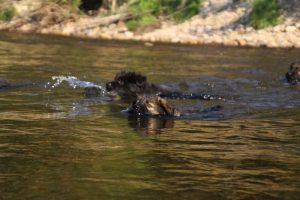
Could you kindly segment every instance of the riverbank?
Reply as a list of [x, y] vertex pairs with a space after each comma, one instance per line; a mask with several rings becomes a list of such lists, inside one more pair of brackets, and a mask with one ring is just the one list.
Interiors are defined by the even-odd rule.
[[122, 40], [131, 40], [149, 42], [161, 42], [191, 44], [199, 45], [204, 44], [215, 44], [231, 46], [246, 46], [280, 48], [300, 48], [300, 2], [293, 0], [282, 0], [282, 13], [281, 22], [276, 26], [258, 30], [253, 28], [247, 24], [251, 7], [247, 2], [232, 3], [232, 1], [215, 1], [211, 0], [205, 2], [199, 14], [181, 23], [177, 23], [163, 18], [158, 22], [153, 25], [139, 28], [134, 31], [129, 30], [124, 22], [127, 16], [126, 13], [105, 17], [81, 15], [77, 15], [69, 12], [65, 8], [55, 4], [39, 4], [39, 1], [27, 1], [27, 8], [26, 1], [22, 1], [24, 5], [15, 2], [15, 6], [20, 10], [18, 15], [9, 21], [4, 22], [0, 22], [0, 30], [47, 34], [52, 34], [88, 38], [92, 38]]

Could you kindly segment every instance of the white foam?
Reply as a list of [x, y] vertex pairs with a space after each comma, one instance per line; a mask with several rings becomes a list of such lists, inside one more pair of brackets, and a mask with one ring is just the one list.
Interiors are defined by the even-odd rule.
[[104, 92], [106, 90], [100, 85], [98, 85], [88, 81], [83, 81], [74, 76], [53, 76], [51, 77], [54, 82], [48, 82], [45, 87], [48, 88], [55, 88], [62, 84], [64, 82], [68, 83], [69, 85], [70, 86], [75, 89], [76, 88], [96, 87], [100, 89]]

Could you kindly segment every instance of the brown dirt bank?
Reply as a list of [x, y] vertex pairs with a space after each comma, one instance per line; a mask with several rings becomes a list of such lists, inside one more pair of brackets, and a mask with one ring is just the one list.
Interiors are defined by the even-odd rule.
[[128, 17], [127, 14], [116, 15], [103, 18], [98, 16], [93, 17], [84, 15], [75, 15], [70, 13], [66, 9], [55, 4], [39, 4], [38, 1], [15, 1], [15, 5], [19, 14], [11, 20], [7, 22], [0, 22], [0, 30], [15, 31], [72, 36], [88, 38], [94, 38], [124, 40], [132, 40], [150, 42], [165, 42], [191, 44], [217, 44], [235, 46], [255, 46], [291, 48], [292, 47], [300, 48], [300, 1], [296, 0], [281, 0], [284, 2], [282, 19], [281, 23], [277, 26], [260, 30], [256, 30], [245, 24], [245, 21], [249, 15], [251, 8], [249, 4], [244, 2], [234, 3], [229, 0], [223, 0], [219, 1], [213, 0], [209, 0], [203, 5], [202, 12], [190, 19], [182, 23], [176, 23], [164, 20], [160, 21], [159, 26], [153, 26], [134, 32], [128, 30], [123, 21]]

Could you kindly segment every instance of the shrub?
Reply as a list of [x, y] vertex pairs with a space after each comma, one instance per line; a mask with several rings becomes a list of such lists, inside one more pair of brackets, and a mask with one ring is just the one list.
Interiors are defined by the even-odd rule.
[[134, 29], [139, 26], [143, 26], [151, 24], [157, 22], [157, 16], [162, 14], [168, 17], [172, 17], [176, 20], [181, 21], [185, 20], [199, 13], [199, 6], [202, 1], [203, 0], [148, 0], [134, 0], [129, 2], [129, 6], [130, 10], [135, 17], [135, 19], [127, 21], [127, 25], [129, 29]]
[[202, 1], [203, 0], [175, 0], [171, 1], [165, 0], [167, 1], [163, 1], [163, 7], [165, 8], [165, 12], [166, 14], [171, 16], [175, 19], [179, 21], [183, 21], [199, 13], [199, 7]]
[[250, 25], [256, 29], [260, 29], [271, 26], [274, 26], [278, 24], [280, 20], [280, 7], [277, 1], [278, 0], [252, 0], [252, 4], [253, 8], [250, 14]]
[[4, 21], [8, 21], [12, 19], [15, 15], [16, 13], [15, 8], [11, 6], [12, 7], [3, 8], [5, 9], [0, 10], [0, 20]]

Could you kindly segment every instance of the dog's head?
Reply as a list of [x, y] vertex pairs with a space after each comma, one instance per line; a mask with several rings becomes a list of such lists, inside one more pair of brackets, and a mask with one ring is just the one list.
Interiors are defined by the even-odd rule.
[[286, 74], [286, 78], [289, 83], [293, 84], [297, 84], [297, 82], [300, 82], [300, 62], [296, 62], [291, 64], [289, 70]]
[[122, 72], [117, 73], [114, 79], [114, 81], [108, 82], [106, 85], [106, 89], [108, 92], [115, 91], [120, 95], [123, 96], [135, 96], [138, 94], [143, 93], [147, 86], [147, 80], [145, 76], [138, 74], [134, 72], [120, 71]]

